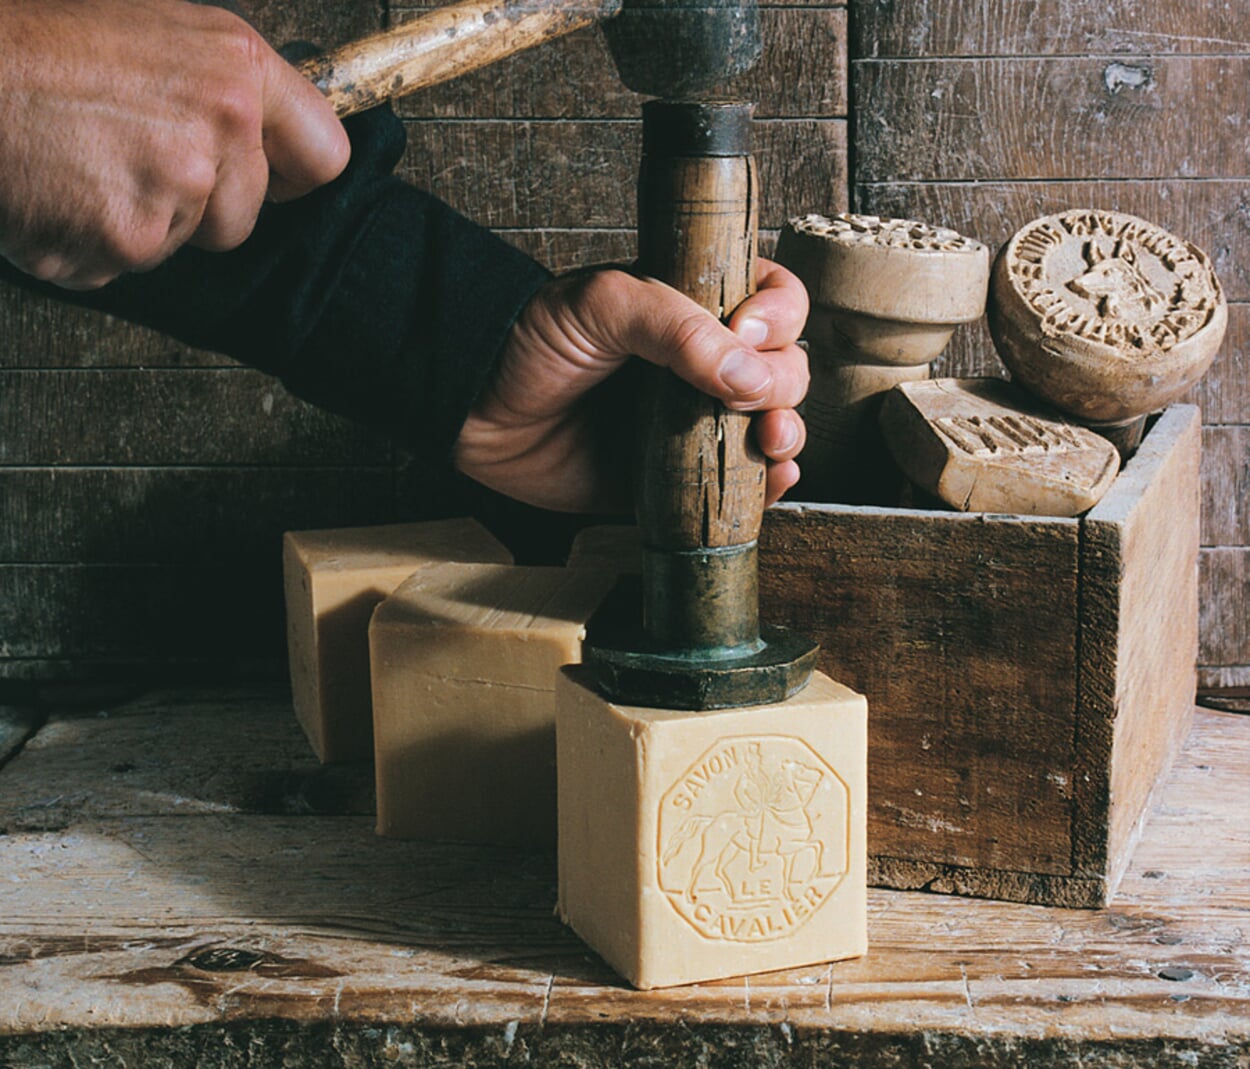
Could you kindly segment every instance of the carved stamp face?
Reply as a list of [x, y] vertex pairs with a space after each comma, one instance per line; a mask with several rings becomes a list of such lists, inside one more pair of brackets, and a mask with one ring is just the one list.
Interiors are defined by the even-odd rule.
[[789, 937], [829, 900], [849, 869], [850, 803], [848, 787], [835, 771], [801, 739], [780, 734], [723, 738], [699, 757], [662, 797], [659, 819], [658, 884], [678, 914], [706, 939], [739, 942], [764, 942]]
[[790, 220], [790, 225], [799, 233], [821, 236], [842, 245], [877, 245], [885, 247], [950, 252], [981, 252], [985, 247], [975, 239], [968, 238], [949, 228], [937, 227], [918, 221], [851, 213], [842, 213], [829, 217], [813, 214]]
[[1038, 220], [1014, 238], [1014, 252], [1007, 264], [1011, 284], [1039, 316], [1043, 332], [1054, 337], [1066, 334], [1105, 344], [1125, 356], [1165, 351], [1194, 334], [1209, 322], [1221, 300], [1220, 286], [1204, 255], [1163, 229], [1132, 216], [1091, 210], [1076, 210]]
[[973, 415], [945, 416], [932, 420], [932, 424], [951, 446], [971, 456], [980, 458], [1035, 455], [1040, 453], [1057, 454], [1088, 448], [1074, 429], [1059, 423], [1023, 414], [1007, 414], [984, 417]]

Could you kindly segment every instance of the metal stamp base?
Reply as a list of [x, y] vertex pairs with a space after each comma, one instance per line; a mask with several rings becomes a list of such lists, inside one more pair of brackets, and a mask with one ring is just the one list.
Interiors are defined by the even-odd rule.
[[623, 577], [588, 624], [583, 661], [592, 672], [599, 690], [611, 701], [624, 705], [689, 710], [710, 710], [781, 702], [805, 687], [815, 667], [819, 647], [816, 643], [778, 627], [762, 627], [758, 641], [738, 647], [699, 648], [686, 651], [652, 648], [642, 629], [642, 584], [637, 576]]

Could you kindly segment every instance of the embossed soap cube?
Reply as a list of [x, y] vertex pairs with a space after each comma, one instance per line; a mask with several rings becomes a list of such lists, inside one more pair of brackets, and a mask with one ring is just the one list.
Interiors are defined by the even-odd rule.
[[863, 697], [817, 673], [803, 692], [779, 704], [696, 713], [616, 705], [599, 696], [584, 669], [568, 668], [557, 685], [557, 746], [559, 834], [559, 909], [561, 917], [615, 969], [639, 988], [661, 987], [798, 966], [860, 955], [866, 951], [866, 704]]

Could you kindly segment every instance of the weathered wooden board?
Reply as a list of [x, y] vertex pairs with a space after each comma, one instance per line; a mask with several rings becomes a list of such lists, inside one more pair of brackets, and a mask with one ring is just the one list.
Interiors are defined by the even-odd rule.
[[[1241, 932], [1250, 902], [1250, 832], [1244, 818], [1250, 760], [1250, 720], [1206, 710], [1154, 813], [1114, 910], [1074, 911], [885, 891], [870, 893], [870, 954], [860, 960], [657, 992], [628, 991], [553, 916], [553, 859], [523, 852], [381, 840], [370, 835], [369, 818], [251, 806], [241, 785], [306, 769], [293, 716], [268, 694], [249, 704], [236, 692], [218, 701], [224, 730], [215, 732], [212, 695], [155, 695], [102, 717], [58, 717], [0, 776], [0, 869], [13, 878], [0, 882], [0, 1060], [8, 1064], [85, 1065], [90, 1057], [133, 1064], [237, 1065], [240, 1050], [254, 1063], [528, 1065], [685, 1064], [876, 1067], [941, 1063], [944, 1067], [1206, 1065], [1233, 1068], [1250, 1052], [1250, 965]], [[13, 825], [45, 788], [51, 819], [40, 830]], [[183, 733], [206, 753], [188, 756]]]
[[1083, 519], [1068, 520], [816, 505], [788, 505], [768, 511], [761, 540], [762, 617], [809, 635], [821, 643], [821, 669], [867, 696], [869, 703], [869, 849], [873, 881], [896, 887], [922, 886], [1005, 899], [1088, 906], [1105, 902], [1113, 891], [1147, 795], [1179, 744], [1194, 697], [1198, 613], [1197, 598], [1199, 422], [1193, 406], [1174, 406], [1162, 416], [1102, 502]]
[[1250, 425], [1242, 425], [1206, 426], [1202, 438], [1203, 462], [1202, 510], [1203, 516], [1202, 543], [1207, 546], [1250, 546]]
[[1208, 424], [1250, 424], [1250, 303], [1229, 304], [1229, 323], [1224, 343], [1208, 373], [1185, 400], [1198, 404]]
[[6, 659], [0, 662], [0, 674], [21, 678], [21, 660], [89, 660], [104, 668], [111, 662], [125, 664], [148, 663], [161, 672], [163, 662], [197, 663], [253, 660], [278, 657], [285, 648], [279, 554], [275, 547], [272, 561], [246, 567], [235, 565], [170, 568], [139, 565], [0, 565], [0, 647]]
[[1162, 226], [1198, 245], [1210, 256], [1230, 301], [1250, 300], [1250, 180], [1250, 162], [1242, 177], [1196, 181], [1168, 175], [1158, 179], [1090, 180], [1074, 170], [1053, 181], [1002, 181], [989, 174], [970, 182], [873, 182], [860, 169], [855, 176], [855, 202], [858, 210], [942, 223], [982, 241], [995, 250], [1032, 219], [1075, 207], [1092, 206], [1134, 214]]
[[[1135, 64], [1131, 78], [1120, 58], [1055, 58], [1044, 56], [1024, 59], [864, 60], [853, 63], [853, 93], [856, 103], [855, 181], [1105, 178], [1243, 178], [1250, 172], [1245, 112], [1240, 88], [1250, 77], [1250, 57], [1158, 56]], [[1222, 118], [1220, 122], [1193, 122], [1195, 108]]]
[[0, 525], [0, 563], [101, 562], [199, 565], [261, 559], [274, 561], [283, 531], [387, 523], [397, 514], [391, 467], [351, 468], [99, 468], [0, 468], [0, 500], [4, 500], [4, 523]]
[[[616, 67], [600, 31], [593, 27], [397, 101], [396, 110], [405, 117], [446, 119], [525, 118], [582, 119], [589, 117], [638, 117], [644, 97], [627, 89], [616, 74]], [[845, 117], [847, 109], [846, 8], [765, 6], [759, 14], [765, 52], [755, 67], [740, 79], [708, 92], [758, 102], [758, 117]], [[392, 9], [392, 15], [406, 21], [420, 10]]]
[[[1079, 522], [835, 506], [795, 505], [768, 511], [760, 541], [762, 618], [810, 636], [821, 644], [820, 669], [869, 698], [869, 848], [876, 879], [895, 884], [899, 862], [917, 860], [964, 869], [1063, 875], [1070, 873], [1074, 720], [1076, 701]], [[1045, 597], [1039, 597], [1038, 576], [1045, 576]]]
[[1046, 56], [1127, 53], [1150, 56], [1174, 53], [1222, 54], [1250, 54], [1250, 30], [1238, 5], [1171, 0], [1143, 3], [1138, 0], [1112, 0], [1093, 9], [1085, 0], [1031, 0], [1023, 3], [1010, 0], [967, 0], [949, 5], [912, 0], [863, 0], [854, 4], [856, 33], [852, 53], [861, 57], [985, 56], [990, 55]]
[[194, 465], [241, 464], [367, 465], [388, 463], [391, 447], [381, 436], [295, 399], [274, 379], [248, 368], [217, 369], [0, 371], [0, 427], [24, 429], [22, 433], [0, 436], [0, 465]]
[[[401, 170], [411, 182], [437, 195], [484, 226], [511, 228], [633, 228], [641, 127], [637, 120], [542, 122], [465, 121], [409, 124], [409, 145]], [[760, 226], [778, 229], [797, 204], [823, 204], [846, 196], [846, 123], [842, 120], [761, 120], [755, 127], [754, 140], [762, 187]]]
[[1195, 408], [1175, 405], [1164, 415], [1100, 503], [1082, 521], [1080, 647], [1073, 787], [1075, 800], [1073, 866], [1077, 873], [1105, 877], [1107, 895], [1113, 893], [1130, 857], [1150, 795], [1188, 733], [1195, 692], [1198, 645], [1198, 579], [1200, 423]]
[[354, 39], [380, 28], [384, 22], [384, 6], [362, 0], [348, 0], [336, 3], [297, 4], [279, 0], [231, 0], [230, 6], [244, 16], [270, 41], [276, 46], [292, 41], [304, 41], [327, 47]]
[[[22, 775], [0, 778], [0, 821], [9, 834], [67, 828], [84, 820], [238, 813], [285, 815], [373, 815], [373, 773], [369, 764], [322, 767], [294, 722], [286, 685], [236, 689], [154, 691], [117, 709], [89, 707], [52, 713], [23, 752]], [[178, 741], [178, 745], [153, 746], [159, 738]], [[222, 761], [223, 740], [228, 740], [229, 761]]]
[[155, 332], [6, 286], [0, 286], [0, 335], [4, 340], [0, 353], [0, 368], [123, 367], [209, 367], [234, 366], [233, 362], [219, 355], [187, 348]]
[[[1202, 686], [1227, 686], [1250, 685], [1250, 547], [1205, 548], [1200, 555], [1200, 574], [1204, 595], [1200, 603], [1201, 635], [1199, 662], [1204, 667]], [[1224, 675], [1213, 669], [1226, 665], [1230, 671]]]

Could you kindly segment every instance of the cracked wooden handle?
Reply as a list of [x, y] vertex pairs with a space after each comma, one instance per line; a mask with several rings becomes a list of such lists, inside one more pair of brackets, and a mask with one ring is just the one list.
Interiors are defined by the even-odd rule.
[[620, 11], [621, 0], [461, 0], [298, 64], [298, 69], [318, 87], [342, 118], [381, 103], [451, 79], [612, 16]]

